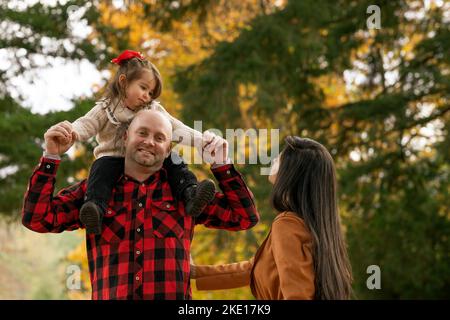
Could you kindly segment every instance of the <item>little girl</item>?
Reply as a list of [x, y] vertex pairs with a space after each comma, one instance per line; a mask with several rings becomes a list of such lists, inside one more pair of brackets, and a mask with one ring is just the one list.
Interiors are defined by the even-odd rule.
[[[94, 150], [95, 160], [91, 168], [88, 180], [85, 202], [80, 211], [80, 220], [86, 227], [87, 234], [100, 234], [103, 215], [107, 209], [107, 204], [115, 184], [124, 170], [123, 139], [120, 139], [121, 128], [131, 121], [137, 111], [144, 108], [157, 110], [164, 114], [171, 122], [174, 133], [174, 139], [186, 145], [194, 143], [201, 143], [203, 134], [185, 125], [180, 121], [171, 116], [155, 99], [160, 96], [162, 89], [162, 81], [160, 73], [154, 65], [143, 57], [139, 52], [126, 50], [111, 62], [121, 66], [110, 84], [105, 98], [97, 102], [95, 106], [84, 116], [72, 123], [72, 129], [78, 141], [84, 141], [95, 135], [98, 145]], [[185, 202], [186, 213], [197, 217], [214, 197], [215, 189], [214, 183], [210, 180], [205, 180], [199, 183], [193, 173], [188, 170], [187, 166], [176, 153], [172, 153], [164, 162], [163, 166], [167, 171], [170, 186], [176, 198]]]

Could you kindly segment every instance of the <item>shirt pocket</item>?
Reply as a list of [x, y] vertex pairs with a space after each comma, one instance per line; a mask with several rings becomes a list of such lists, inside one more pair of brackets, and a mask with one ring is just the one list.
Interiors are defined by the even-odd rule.
[[102, 225], [102, 231], [99, 237], [99, 242], [104, 244], [111, 243], [116, 243], [121, 241], [125, 239], [126, 232], [127, 216], [128, 209], [122, 205], [112, 205], [114, 206], [109, 206], [103, 218]]
[[157, 238], [172, 238], [170, 237], [182, 238], [184, 234], [184, 216], [179, 212], [177, 207], [171, 202], [162, 201], [160, 202], [152, 202], [152, 223], [153, 235]]

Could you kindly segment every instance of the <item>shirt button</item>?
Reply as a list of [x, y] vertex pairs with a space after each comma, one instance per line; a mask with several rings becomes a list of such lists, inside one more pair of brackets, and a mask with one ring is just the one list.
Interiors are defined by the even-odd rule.
[[231, 174], [230, 170], [227, 170], [226, 172], [229, 176]]
[[181, 179], [180, 182], [181, 184], [184, 183], [184, 179]]
[[46, 168], [49, 169], [52, 167], [50, 165], [46, 165]]
[[140, 228], [137, 228], [137, 229], [138, 234], [141, 230]]
[[139, 207], [142, 207], [143, 206], [142, 203], [139, 203]]
[[138, 249], [136, 252], [137, 256], [138, 255], [141, 253]]
[[139, 282], [140, 278], [138, 276], [135, 278], [137, 282], [138, 280]]
[[168, 204], [167, 203], [166, 208], [170, 208], [170, 205]]

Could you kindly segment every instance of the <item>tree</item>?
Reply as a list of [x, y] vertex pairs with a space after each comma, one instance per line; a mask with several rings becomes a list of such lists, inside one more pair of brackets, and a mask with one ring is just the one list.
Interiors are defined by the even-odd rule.
[[[210, 57], [179, 72], [175, 87], [180, 94], [185, 117], [204, 118], [209, 125], [222, 128], [253, 127], [282, 128], [283, 135], [292, 134], [311, 137], [325, 144], [333, 154], [339, 170], [340, 202], [346, 225], [350, 254], [355, 274], [355, 288], [358, 297], [407, 298], [440, 298], [448, 296], [449, 283], [446, 276], [450, 267], [448, 251], [449, 209], [448, 192], [449, 126], [450, 108], [448, 103], [449, 65], [448, 54], [449, 34], [443, 15], [445, 8], [433, 2], [428, 8], [415, 1], [380, 1], [382, 29], [366, 30], [365, 11], [370, 1], [347, 2], [341, 1], [289, 1], [285, 8], [268, 15], [257, 16], [233, 41], [219, 43]], [[332, 104], [322, 83], [345, 83], [346, 76], [360, 74], [364, 81], [352, 85], [343, 102]], [[383, 290], [374, 292], [365, 288], [366, 268], [373, 263], [381, 266]], [[267, 187], [250, 167], [243, 170], [263, 187], [255, 189], [260, 208], [268, 208], [260, 196]], [[241, 87], [249, 88], [246, 96], [241, 94]], [[244, 108], [249, 98], [252, 103]], [[205, 105], [211, 106], [199, 113]], [[431, 131], [431, 138], [425, 133]]]

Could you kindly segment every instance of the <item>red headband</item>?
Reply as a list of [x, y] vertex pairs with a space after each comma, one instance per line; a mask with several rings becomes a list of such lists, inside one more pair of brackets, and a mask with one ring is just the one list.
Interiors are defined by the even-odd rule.
[[111, 60], [112, 63], [119, 65], [124, 61], [130, 59], [134, 57], [136, 57], [142, 60], [144, 59], [144, 56], [139, 52], [134, 51], [130, 50], [124, 50], [119, 56]]

